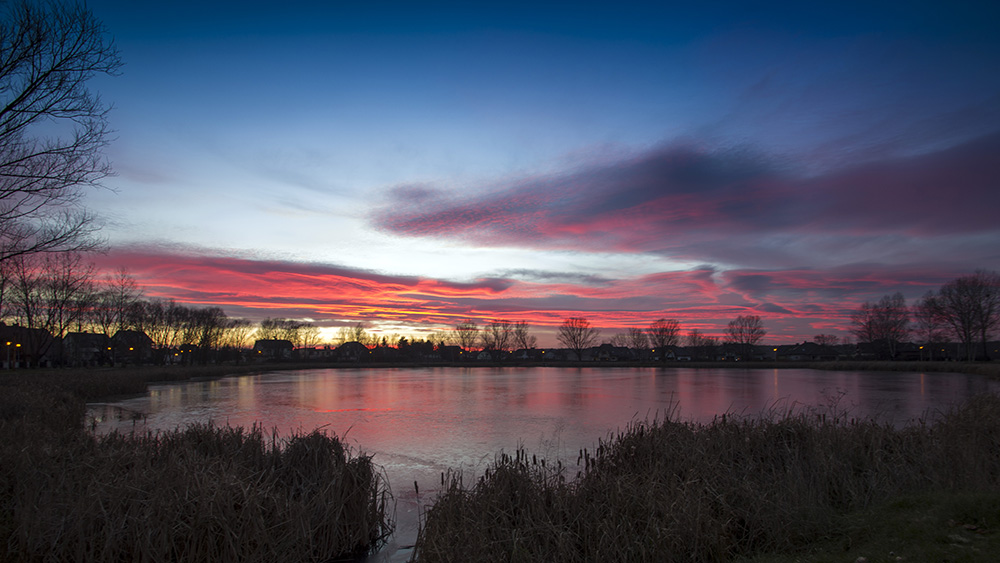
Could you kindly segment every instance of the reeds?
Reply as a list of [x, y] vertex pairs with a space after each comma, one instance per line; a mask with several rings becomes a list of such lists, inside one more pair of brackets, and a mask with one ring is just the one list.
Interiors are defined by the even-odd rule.
[[635, 423], [623, 432], [599, 442], [595, 452], [580, 451], [580, 473], [568, 480], [560, 463], [553, 466], [522, 451], [499, 455], [481, 479], [467, 486], [458, 474], [449, 474], [439, 500], [426, 512], [415, 548], [415, 559], [422, 562], [451, 561], [725, 561], [761, 553], [795, 549], [830, 535], [842, 515], [900, 495], [930, 491], [978, 491], [1000, 489], [1000, 397], [984, 395], [932, 423], [918, 422], [901, 430], [874, 420], [855, 420], [835, 413], [797, 412], [772, 413], [756, 417], [721, 416], [709, 424], [686, 423], [671, 419]]
[[[163, 433], [91, 435], [82, 429], [85, 407], [80, 395], [42, 381], [33, 386], [5, 380], [0, 389], [0, 561], [39, 562], [103, 561], [116, 562], [233, 561], [247, 562], [322, 561], [368, 554], [384, 544], [392, 530], [394, 506], [384, 472], [367, 456], [347, 451], [338, 438], [315, 431], [281, 439], [257, 426], [247, 429], [205, 424]], [[119, 387], [98, 382], [92, 389]]]

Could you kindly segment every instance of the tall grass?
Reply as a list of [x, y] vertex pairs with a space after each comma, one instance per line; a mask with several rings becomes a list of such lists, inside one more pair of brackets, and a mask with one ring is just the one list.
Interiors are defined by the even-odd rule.
[[899, 495], [927, 491], [1000, 490], [1000, 396], [984, 396], [948, 413], [933, 423], [918, 422], [901, 430], [875, 420], [857, 420], [812, 412], [783, 412], [752, 418], [723, 416], [706, 425], [671, 419], [636, 423], [623, 432], [600, 442], [595, 452], [581, 451], [579, 474], [569, 479], [560, 463], [554, 466], [518, 450], [514, 455], [500, 454], [481, 478], [467, 485], [460, 474], [445, 475], [441, 497], [425, 514], [413, 556], [420, 562], [455, 561], [722, 561], [760, 553], [795, 549], [832, 533], [841, 515]]
[[394, 507], [384, 472], [367, 456], [346, 450], [337, 437], [314, 432], [281, 439], [257, 426], [247, 429], [200, 424], [164, 433], [92, 435], [83, 429], [85, 405], [81, 396], [104, 389], [129, 388], [114, 375], [76, 383], [78, 389], [51, 379], [23, 382], [8, 378], [0, 384], [0, 562], [120, 561], [125, 562], [225, 561], [258, 562], [285, 561], [324, 561], [367, 554], [381, 546], [391, 533]]

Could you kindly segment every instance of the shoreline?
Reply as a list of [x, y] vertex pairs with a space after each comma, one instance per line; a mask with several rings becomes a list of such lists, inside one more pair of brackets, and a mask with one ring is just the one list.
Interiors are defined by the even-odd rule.
[[810, 369], [826, 371], [908, 372], [959, 373], [983, 376], [1000, 381], [1000, 362], [885, 361], [854, 361], [786, 362], [762, 361], [758, 362], [570, 362], [447, 362], [373, 363], [311, 362], [287, 362], [190, 366], [133, 366], [78, 368], [34, 368], [0, 371], [0, 385], [39, 384], [51, 385], [78, 395], [88, 403], [108, 401], [145, 393], [151, 384], [242, 376], [274, 371], [288, 371], [318, 369], [397, 369], [452, 368], [480, 369], [484, 368], [573, 367], [584, 369], [644, 368], [668, 370], [675, 369]]

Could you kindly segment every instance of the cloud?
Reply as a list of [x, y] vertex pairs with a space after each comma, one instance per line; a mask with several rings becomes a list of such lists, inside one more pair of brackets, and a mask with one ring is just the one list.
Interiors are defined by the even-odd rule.
[[97, 259], [99, 270], [111, 272], [123, 266], [134, 276], [148, 298], [173, 299], [192, 306], [221, 306], [229, 315], [258, 321], [266, 317], [313, 318], [323, 327], [358, 322], [431, 329], [453, 327], [458, 320], [472, 318], [484, 323], [496, 318], [526, 321], [542, 334], [550, 334], [566, 317], [583, 316], [610, 334], [624, 327], [645, 327], [659, 317], [679, 319], [685, 329], [698, 328], [711, 334], [720, 334], [728, 321], [740, 314], [760, 314], [770, 332], [783, 341], [808, 338], [821, 326], [826, 333], [835, 325], [846, 331], [851, 312], [861, 304], [900, 289], [911, 300], [966, 272], [948, 273], [931, 267], [891, 267], [875, 264], [858, 264], [826, 269], [722, 269], [712, 266], [635, 276], [594, 279], [569, 273], [538, 271], [513, 271], [504, 276], [461, 281], [412, 276], [399, 276], [333, 265], [272, 260], [176, 247], [121, 247]]
[[501, 277], [513, 278], [528, 281], [533, 281], [545, 283], [571, 283], [589, 286], [604, 286], [610, 283], [613, 279], [603, 276], [597, 275], [566, 272], [560, 272], [531, 269], [514, 269], [510, 270], [505, 270], [500, 273]]
[[[456, 198], [451, 194], [424, 189], [414, 199], [407, 190], [394, 190], [392, 203], [374, 214], [373, 221], [379, 229], [401, 235], [464, 239], [479, 244], [505, 245], [512, 244], [542, 247], [600, 250], [634, 247], [644, 228], [672, 225], [674, 229], [711, 220], [723, 212], [736, 213], [753, 204], [745, 187], [768, 174], [765, 162], [740, 151], [712, 154], [696, 151], [685, 146], [659, 150], [630, 160], [549, 178], [529, 178], [498, 190], [489, 190], [470, 198]], [[636, 228], [622, 228], [630, 224]]]
[[468, 188], [465, 195], [423, 188], [418, 192], [400, 189], [390, 194], [391, 203], [372, 213], [371, 220], [377, 229], [400, 236], [454, 239], [481, 246], [511, 246], [591, 252], [654, 253], [673, 258], [741, 266], [801, 266], [883, 259], [883, 254], [916, 253], [915, 240], [924, 259], [954, 260], [983, 253], [983, 245], [969, 245], [970, 239], [985, 235], [993, 241], [1000, 231], [995, 210], [1000, 208], [1000, 168], [995, 167], [995, 155], [1000, 153], [1000, 134], [994, 134], [934, 153], [870, 162], [813, 176], [794, 173], [792, 166], [747, 150], [708, 150], [685, 145], [660, 148], [630, 159], [549, 177], [526, 178], [495, 189]]

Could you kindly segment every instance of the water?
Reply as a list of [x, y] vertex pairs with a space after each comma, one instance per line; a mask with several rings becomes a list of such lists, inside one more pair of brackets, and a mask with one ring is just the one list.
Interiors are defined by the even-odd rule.
[[835, 407], [858, 417], [877, 415], [898, 425], [928, 415], [983, 391], [1000, 392], [1000, 383], [978, 376], [939, 373], [843, 372], [798, 369], [578, 368], [539, 367], [535, 368], [454, 368], [352, 369], [283, 371], [213, 380], [151, 385], [147, 395], [106, 405], [92, 405], [91, 414], [99, 431], [173, 429], [196, 421], [248, 426], [258, 422], [281, 433], [319, 428], [342, 437], [385, 467], [397, 504], [397, 530], [393, 541], [372, 561], [405, 561], [416, 536], [419, 513], [434, 500], [444, 470], [461, 468], [469, 477], [480, 475], [499, 450], [511, 452], [520, 446], [551, 461], [573, 466], [581, 448], [593, 448], [597, 440], [635, 421], [671, 413], [685, 420], [707, 422], [720, 413], [757, 414], [775, 409], [815, 407], [824, 410]]

